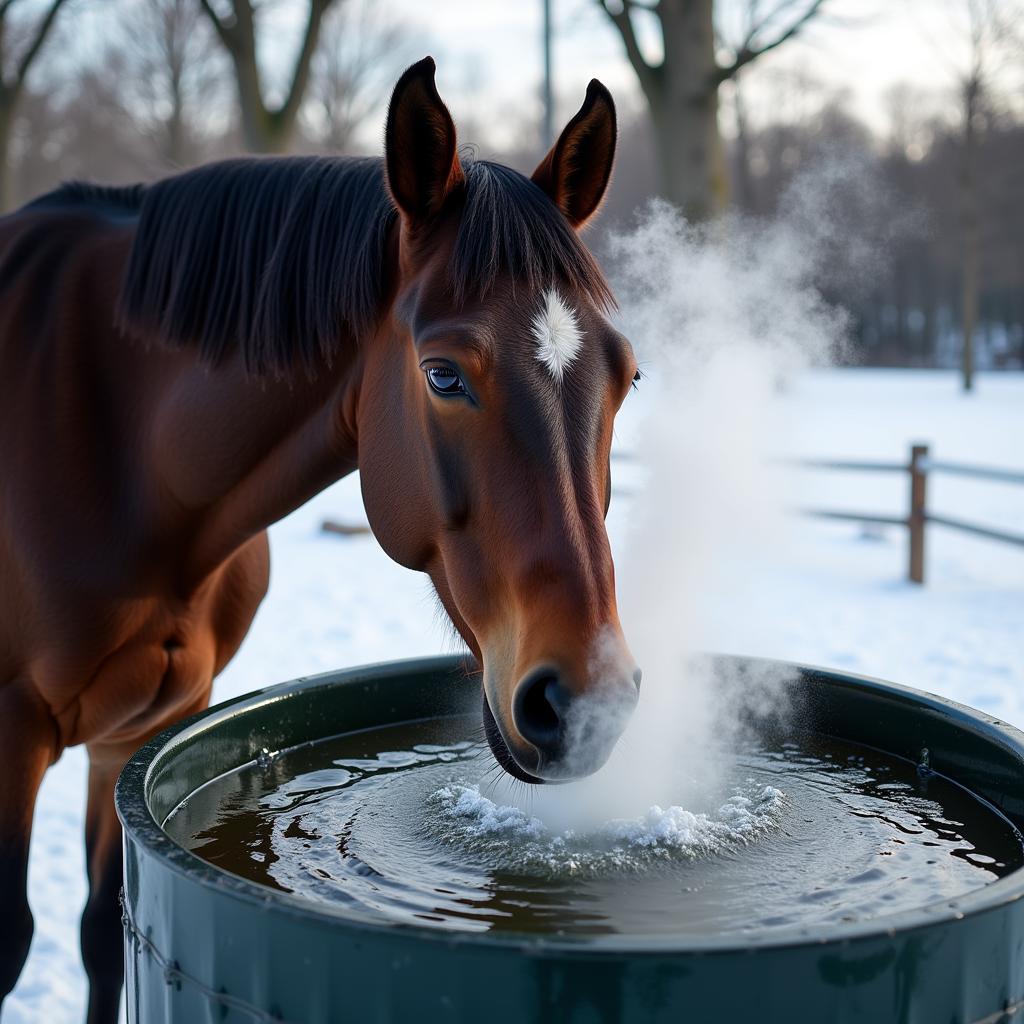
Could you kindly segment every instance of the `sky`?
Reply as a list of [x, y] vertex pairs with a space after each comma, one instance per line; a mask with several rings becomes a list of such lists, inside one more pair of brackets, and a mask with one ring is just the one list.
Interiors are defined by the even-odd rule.
[[[820, 91], [806, 88], [807, 81], [820, 83], [826, 93], [844, 93], [849, 109], [883, 134], [888, 124], [891, 87], [905, 82], [913, 87], [915, 104], [950, 105], [958, 72], [966, 65], [964, 0], [826, 0], [825, 13], [802, 34], [749, 68], [744, 81], [744, 98], [753, 118], [765, 117], [782, 102], [793, 105], [796, 117], [804, 105], [820, 102]], [[388, 0], [395, 16], [406, 25], [413, 55], [433, 54], [438, 61], [438, 86], [458, 118], [485, 126], [491, 142], [508, 145], [529, 125], [539, 123], [542, 64], [542, 0], [438, 0], [428, 5], [419, 0]], [[610, 88], [623, 112], [642, 109], [637, 83], [618, 36], [595, 0], [552, 0], [554, 30], [554, 74], [558, 121], [565, 121], [579, 105], [589, 78], [598, 77]], [[637, 26], [650, 59], [659, 57], [658, 32], [649, 16], [637, 16]], [[718, 0], [726, 27], [739, 25], [746, 0]], [[995, 0], [1007, 9], [1019, 6], [1015, 0]], [[1013, 69], [1000, 74], [1007, 80]]]
[[[954, 116], [957, 80], [967, 65], [966, 0], [825, 0], [822, 13], [796, 38], [747, 67], [742, 78], [744, 103], [753, 126], [775, 117], [795, 121], [815, 112], [828, 97], [841, 97], [847, 109], [884, 137], [892, 118], [892, 89], [899, 84], [911, 87], [906, 99], [916, 114]], [[401, 24], [406, 42], [381, 71], [381, 104], [356, 136], [363, 150], [379, 152], [386, 96], [401, 67], [429, 53], [438, 61], [438, 87], [454, 113], [462, 140], [505, 149], [536, 140], [541, 121], [542, 37], [543, 0], [343, 0], [348, 9], [362, 5], [376, 18]], [[623, 121], [643, 110], [643, 99], [617, 33], [596, 0], [551, 0], [554, 29], [554, 81], [557, 129], [578, 109], [588, 81], [596, 76], [613, 91]], [[308, 13], [308, 0], [267, 0], [261, 36], [261, 56], [267, 81], [284, 83]], [[94, 5], [82, 4], [78, 20], [67, 20], [66, 53], [101, 47], [110, 29], [103, 1]], [[1013, 60], [1002, 60], [993, 75], [997, 90], [1024, 108], [1024, 43]], [[716, 0], [716, 15], [728, 39], [739, 40], [749, 0]], [[634, 16], [642, 44], [652, 62], [660, 58], [658, 31], [650, 14]], [[1024, 41], [1024, 0], [984, 0], [1003, 14], [1017, 12], [1019, 38]], [[810, 0], [759, 0], [761, 8], [770, 11], [788, 3], [799, 12]], [[729, 87], [722, 92], [722, 131], [732, 134]]]

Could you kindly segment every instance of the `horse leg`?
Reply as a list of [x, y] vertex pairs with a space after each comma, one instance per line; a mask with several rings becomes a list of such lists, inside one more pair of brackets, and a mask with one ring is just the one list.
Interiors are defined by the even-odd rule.
[[122, 879], [122, 844], [120, 824], [114, 808], [114, 784], [126, 758], [99, 755], [91, 747], [85, 833], [89, 895], [81, 921], [81, 947], [83, 962], [89, 983], [88, 1024], [116, 1024], [124, 974], [123, 936], [119, 896]]
[[15, 681], [0, 687], [0, 749], [3, 753], [3, 769], [0, 773], [0, 944], [0, 1017], [4, 1000], [14, 987], [27, 957], [33, 932], [33, 920], [27, 897], [27, 875], [31, 826], [36, 798], [44, 773], [56, 755], [56, 728], [48, 709], [27, 682]]
[[[114, 806], [114, 788], [119, 773], [133, 752], [167, 723], [162, 723], [128, 745], [107, 746], [100, 744], [88, 745], [90, 763], [87, 799], [85, 838], [89, 895], [81, 918], [80, 940], [83, 963], [89, 983], [88, 1024], [116, 1024], [124, 978], [124, 941], [120, 895], [123, 873], [122, 829]], [[183, 718], [208, 706], [210, 692], [208, 686], [195, 702], [183, 708], [176, 717]]]
[[130, 755], [157, 730], [208, 706], [213, 676], [221, 670], [240, 645], [267, 588], [269, 572], [269, 548], [265, 531], [245, 544], [226, 566], [220, 601], [211, 617], [213, 647], [208, 653], [211, 673], [197, 698], [129, 745], [89, 744], [90, 763], [86, 820], [86, 852], [90, 891], [81, 922], [81, 952], [90, 987], [88, 1024], [116, 1024], [124, 975], [124, 941], [119, 898], [123, 869], [122, 835], [114, 804], [114, 785], [119, 774]]

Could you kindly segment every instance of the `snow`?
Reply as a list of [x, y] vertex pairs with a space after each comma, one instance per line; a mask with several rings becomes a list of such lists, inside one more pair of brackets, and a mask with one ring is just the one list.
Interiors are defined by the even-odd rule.
[[[768, 567], [751, 591], [748, 619], [739, 625], [722, 616], [714, 648], [821, 664], [893, 680], [958, 700], [1024, 727], [1024, 549], [932, 526], [926, 534], [926, 586], [906, 582], [906, 529], [896, 527], [867, 531], [857, 525], [807, 522], [796, 562]], [[801, 425], [797, 455], [904, 462], [913, 443], [928, 442], [933, 458], [1024, 470], [1024, 379], [1017, 375], [986, 377], [973, 397], [959, 393], [954, 373], [863, 370], [810, 375], [793, 390], [794, 418]], [[933, 473], [929, 479], [929, 510], [1015, 533], [1024, 534], [1024, 487]], [[810, 472], [800, 504], [904, 515], [908, 505], [906, 474]]]
[[[740, 606], [723, 601], [711, 645], [719, 650], [797, 660], [875, 675], [948, 696], [1024, 727], [1024, 550], [936, 528], [928, 530], [927, 583], [923, 588], [905, 582], [905, 530], [802, 520], [796, 545], [765, 556]], [[268, 684], [334, 667], [452, 650], [452, 643], [426, 579], [392, 564], [368, 536], [342, 538], [319, 532], [322, 518], [363, 521], [358, 479], [352, 476], [329, 489], [272, 529], [272, 588], [240, 653], [214, 686], [215, 702]], [[1024, 470], [1024, 375], [981, 374], [975, 395], [963, 396], [952, 373], [923, 371], [831, 370], [805, 374], [789, 383], [785, 401], [798, 432], [790, 455], [904, 461], [913, 442], [929, 442], [935, 457]], [[71, 749], [46, 777], [37, 809], [30, 873], [30, 893], [37, 929], [26, 970], [4, 1008], [2, 1024], [74, 1021], [84, 1017], [85, 984], [77, 947], [77, 917], [85, 896], [82, 834], [85, 754]], [[812, 472], [794, 482], [797, 503], [903, 515], [907, 501], [905, 475]], [[936, 511], [1021, 533], [1024, 522], [1024, 488], [951, 477], [935, 477], [930, 483], [929, 506]], [[614, 501], [608, 525], [615, 546], [620, 547], [629, 525], [629, 496]], [[630, 398], [619, 436], [629, 442], [643, 402], [642, 392]]]

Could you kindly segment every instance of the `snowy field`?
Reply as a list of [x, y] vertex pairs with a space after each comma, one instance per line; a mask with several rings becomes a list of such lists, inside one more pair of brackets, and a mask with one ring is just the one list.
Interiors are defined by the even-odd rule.
[[[859, 525], [807, 521], [795, 526], [792, 542], [759, 556], [740, 593], [710, 593], [708, 646], [724, 651], [804, 661], [887, 678], [960, 700], [1024, 727], [1024, 550], [934, 528], [928, 531], [927, 586], [906, 584], [905, 530], [864, 531]], [[289, 678], [342, 666], [440, 652], [450, 644], [426, 579], [392, 564], [369, 537], [339, 538], [319, 532], [323, 517], [363, 522], [357, 479], [349, 477], [272, 529], [272, 588], [239, 655], [214, 686], [215, 701]], [[807, 373], [791, 381], [782, 400], [793, 428], [785, 454], [894, 461], [906, 459], [911, 442], [928, 442], [935, 457], [1024, 470], [1024, 375], [980, 375], [975, 396], [962, 397], [954, 374], [942, 372], [843, 370]], [[85, 896], [82, 832], [85, 778], [83, 752], [68, 751], [45, 780], [37, 811], [30, 874], [30, 893], [37, 929], [27, 968], [4, 1010], [2, 1024], [59, 1024], [83, 1019], [85, 991], [77, 944], [77, 916]], [[907, 477], [815, 472], [794, 481], [794, 503], [903, 515], [907, 507]], [[1024, 533], [1024, 487], [934, 476], [928, 502], [933, 511]], [[614, 501], [608, 525], [617, 551], [628, 539], [633, 498], [625, 494]], [[626, 448], [642, 421], [643, 391], [630, 398], [620, 435]], [[629, 465], [620, 475], [629, 484]]]

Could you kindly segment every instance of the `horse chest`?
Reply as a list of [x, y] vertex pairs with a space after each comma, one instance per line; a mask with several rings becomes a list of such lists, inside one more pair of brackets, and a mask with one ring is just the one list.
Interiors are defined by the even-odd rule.
[[215, 658], [215, 646], [212, 638], [198, 638], [185, 645], [171, 640], [156, 644], [148, 638], [139, 638], [110, 655], [72, 703], [58, 718], [62, 737], [68, 745], [82, 743], [116, 745], [123, 743], [134, 745], [137, 741], [206, 703], [212, 681]]

